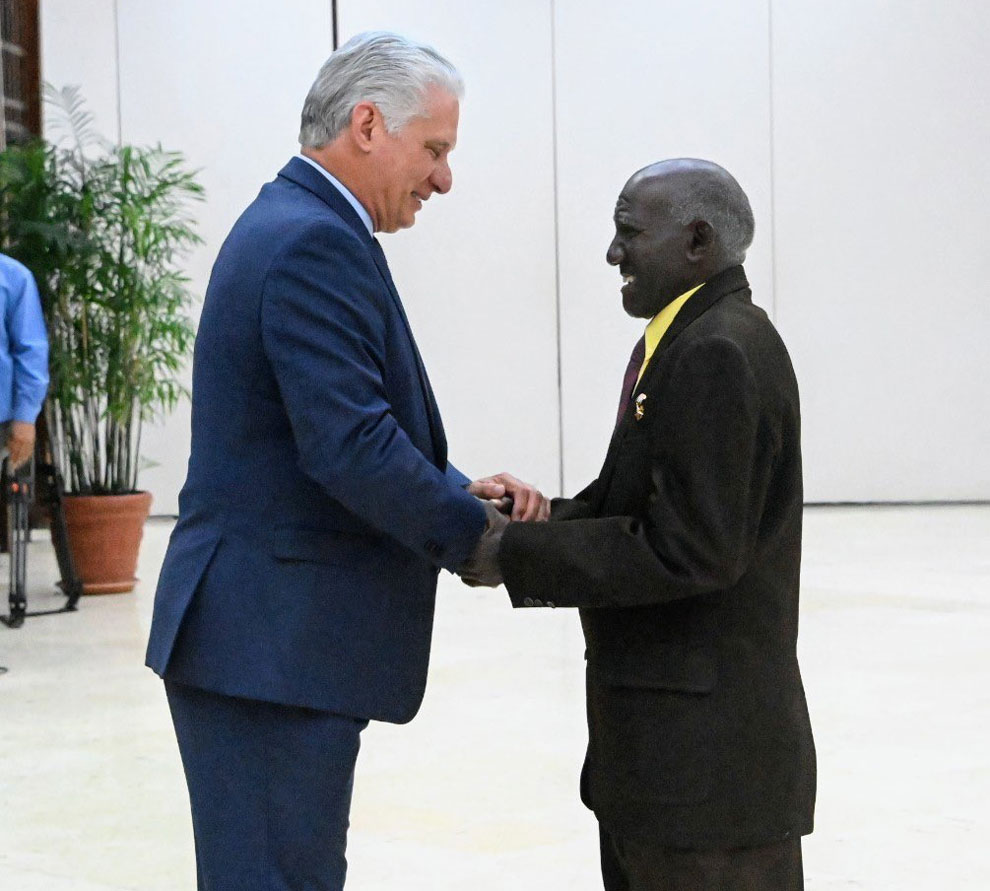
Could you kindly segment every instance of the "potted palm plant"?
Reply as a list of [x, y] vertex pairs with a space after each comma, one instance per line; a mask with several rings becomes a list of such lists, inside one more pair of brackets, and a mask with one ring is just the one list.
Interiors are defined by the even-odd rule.
[[194, 332], [188, 312], [193, 298], [178, 262], [199, 240], [187, 208], [204, 193], [180, 154], [161, 149], [109, 144], [97, 136], [77, 88], [44, 89], [50, 130], [57, 138], [0, 152], [0, 244], [33, 271], [42, 297], [49, 337], [50, 383], [46, 412], [52, 459], [66, 485], [65, 509], [72, 553], [86, 594], [132, 590], [143, 525], [150, 509], [151, 495], [138, 489], [142, 424], [170, 411], [185, 391], [179, 376], [192, 347]]

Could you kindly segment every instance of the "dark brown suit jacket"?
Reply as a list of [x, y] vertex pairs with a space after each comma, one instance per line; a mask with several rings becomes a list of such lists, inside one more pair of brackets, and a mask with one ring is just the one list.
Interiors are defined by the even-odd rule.
[[742, 266], [717, 274], [686, 303], [658, 347], [632, 397], [641, 400], [641, 418], [631, 404], [613, 437], [599, 478], [573, 499], [556, 499], [550, 524], [513, 524], [505, 531], [499, 562], [514, 606], [579, 607], [586, 642], [589, 742], [581, 797], [608, 829], [649, 835], [655, 844], [689, 848], [725, 848], [766, 844], [812, 831], [815, 790], [814, 745], [796, 656], [802, 511], [799, 393], [786, 348], [763, 311], [754, 306]]

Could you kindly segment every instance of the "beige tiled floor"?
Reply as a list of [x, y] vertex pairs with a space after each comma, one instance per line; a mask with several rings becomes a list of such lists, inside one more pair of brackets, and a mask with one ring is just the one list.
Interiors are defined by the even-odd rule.
[[[882, 891], [983, 891], [990, 888], [990, 694], [990, 506], [923, 508], [814, 508], [807, 511], [801, 655], [819, 750], [820, 785], [817, 832], [805, 842], [807, 888]], [[359, 891], [554, 889], [598, 890], [596, 825], [577, 800], [576, 783], [583, 750], [582, 647], [576, 616], [563, 610], [512, 612], [503, 592], [474, 591], [443, 577], [427, 701], [414, 723], [403, 727], [372, 725], [366, 732], [358, 769], [351, 837], [349, 888]], [[152, 891], [194, 888], [192, 846], [184, 786], [160, 684], [141, 664], [153, 587], [170, 524], [154, 521], [148, 525], [136, 593], [86, 599], [76, 614], [34, 619], [15, 632], [0, 627], [0, 663], [10, 670], [0, 678], [0, 890], [5, 891]], [[50, 586], [55, 574], [50, 546], [39, 539], [30, 546], [31, 606], [56, 605]]]

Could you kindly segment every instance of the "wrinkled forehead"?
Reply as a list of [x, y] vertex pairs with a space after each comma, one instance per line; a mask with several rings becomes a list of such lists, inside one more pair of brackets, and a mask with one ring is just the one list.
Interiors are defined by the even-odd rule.
[[625, 189], [619, 195], [615, 204], [614, 215], [617, 219], [621, 216], [627, 216], [633, 213], [634, 209], [634, 205]]
[[624, 186], [617, 199], [614, 212], [614, 219], [636, 219], [643, 220], [665, 215], [671, 207], [672, 192], [668, 177], [656, 175], [648, 176], [640, 173], [633, 176]]

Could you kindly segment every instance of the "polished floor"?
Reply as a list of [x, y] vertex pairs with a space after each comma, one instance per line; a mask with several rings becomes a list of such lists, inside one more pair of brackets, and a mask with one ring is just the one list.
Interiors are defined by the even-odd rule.
[[[819, 752], [817, 831], [804, 842], [807, 888], [893, 891], [986, 891], [990, 882], [990, 506], [952, 507], [809, 508], [806, 521], [800, 654]], [[443, 576], [429, 687], [420, 716], [407, 726], [372, 725], [365, 733], [355, 792], [348, 887], [354, 891], [598, 889], [596, 823], [577, 801], [577, 778], [583, 752], [582, 645], [576, 616], [565, 610], [512, 611], [504, 591], [471, 590]], [[192, 840], [183, 780], [160, 683], [142, 664], [154, 582], [171, 524], [153, 520], [147, 527], [136, 593], [86, 599], [75, 614], [31, 619], [20, 629], [0, 632], [0, 757], [0, 890], [5, 891], [184, 891], [195, 888]], [[34, 608], [56, 605], [52, 548], [39, 537], [30, 547], [30, 595]]]

